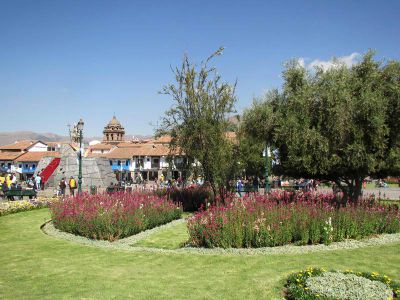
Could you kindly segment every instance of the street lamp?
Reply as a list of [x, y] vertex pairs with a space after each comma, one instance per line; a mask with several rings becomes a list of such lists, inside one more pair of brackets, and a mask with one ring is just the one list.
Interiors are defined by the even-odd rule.
[[123, 170], [122, 161], [120, 163], [120, 177], [119, 175], [120, 179], [120, 189], [122, 189], [122, 174]]
[[265, 193], [269, 193], [270, 191], [269, 178], [268, 180], [269, 174], [269, 149], [267, 145], [266, 146], [265, 151], [266, 163], [265, 180]]
[[79, 144], [80, 144], [79, 148], [79, 152], [78, 156], [79, 160], [79, 165], [78, 184], [78, 194], [81, 194], [82, 190], [82, 145], [83, 133], [83, 129], [84, 123], [82, 119], [80, 119], [77, 125], [77, 129], [79, 133]]

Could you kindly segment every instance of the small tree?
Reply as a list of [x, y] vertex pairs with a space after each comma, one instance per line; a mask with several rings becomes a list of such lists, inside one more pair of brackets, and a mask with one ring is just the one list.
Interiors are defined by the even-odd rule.
[[284, 72], [284, 83], [282, 91], [274, 91], [268, 94], [265, 101], [257, 101], [244, 115], [245, 128], [248, 134], [266, 141], [278, 150], [280, 164], [275, 166], [274, 173], [291, 176], [332, 180], [355, 202], [361, 194], [362, 182], [367, 175], [395, 175], [400, 173], [400, 132], [399, 128], [400, 118], [400, 62], [391, 62], [385, 65], [373, 60], [373, 53], [369, 52], [364, 57], [361, 62], [350, 68], [339, 64], [327, 70], [318, 68], [310, 72], [294, 61], [288, 64]]
[[210, 183], [214, 193], [226, 183], [232, 159], [232, 145], [225, 136], [229, 123], [227, 119], [229, 113], [234, 112], [235, 92], [236, 83], [232, 85], [222, 81], [215, 68], [208, 66], [211, 60], [222, 53], [224, 48], [220, 48], [199, 66], [193, 65], [185, 54], [181, 68], [172, 69], [175, 76], [175, 83], [164, 86], [161, 93], [171, 96], [174, 103], [173, 107], [166, 112], [157, 131], [158, 134], [171, 134], [171, 151], [183, 153], [187, 158], [188, 166], [200, 166], [204, 180]]

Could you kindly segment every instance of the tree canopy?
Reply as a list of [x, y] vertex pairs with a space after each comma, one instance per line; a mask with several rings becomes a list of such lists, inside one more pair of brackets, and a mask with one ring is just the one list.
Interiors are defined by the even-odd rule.
[[212, 59], [221, 54], [224, 48], [220, 48], [198, 66], [190, 62], [188, 56], [185, 55], [181, 66], [173, 69], [176, 83], [165, 85], [160, 93], [168, 95], [172, 98], [174, 105], [165, 113], [157, 134], [171, 134], [171, 150], [183, 153], [187, 159], [187, 166], [189, 171], [197, 166], [200, 170], [205, 181], [210, 182], [215, 193], [218, 186], [224, 186], [231, 172], [233, 159], [232, 143], [226, 137], [226, 133], [229, 128], [228, 114], [234, 111], [234, 105], [236, 101], [235, 91], [236, 83], [232, 84], [223, 82], [215, 67], [209, 66]]
[[282, 89], [268, 92], [263, 100], [254, 102], [252, 107], [244, 112], [244, 129], [250, 136], [269, 143], [279, 154], [279, 164], [274, 167], [274, 174], [298, 177], [325, 179], [335, 181], [354, 201], [360, 195], [362, 180], [369, 175], [375, 176], [398, 175], [400, 171], [400, 64], [397, 60], [386, 63], [376, 61], [372, 52], [368, 52], [360, 62], [350, 67], [337, 63], [326, 71], [321, 68], [309, 70], [292, 61], [287, 64], [283, 73], [284, 83]]

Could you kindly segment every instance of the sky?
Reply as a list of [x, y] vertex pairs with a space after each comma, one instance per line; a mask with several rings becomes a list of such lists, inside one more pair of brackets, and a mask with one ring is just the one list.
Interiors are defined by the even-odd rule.
[[171, 66], [179, 66], [185, 52], [193, 62], [200, 62], [221, 46], [225, 47], [224, 53], [213, 61], [224, 81], [233, 82], [237, 80], [237, 113], [250, 106], [254, 97], [260, 97], [269, 89], [281, 87], [281, 75], [285, 61], [296, 59], [307, 68], [315, 66], [329, 67], [334, 56], [349, 66], [370, 48], [377, 51], [376, 59], [400, 60], [400, 1], [189, 1], [119, 1], [59, 0], [39, 1], [0, 0], [0, 83], [1, 131], [29, 130], [39, 132], [50, 132], [67, 135], [67, 123], [74, 124], [82, 117], [85, 123], [84, 134], [88, 136], [101, 136], [103, 128], [115, 114], [125, 128], [127, 134], [153, 134], [155, 127], [165, 111], [173, 105], [172, 98], [158, 93], [164, 85], [174, 82]]

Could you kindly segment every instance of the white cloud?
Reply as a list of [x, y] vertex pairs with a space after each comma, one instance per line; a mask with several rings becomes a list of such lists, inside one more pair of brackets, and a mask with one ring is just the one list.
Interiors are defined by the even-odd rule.
[[350, 67], [358, 62], [358, 60], [360, 56], [360, 54], [356, 52], [354, 52], [349, 55], [335, 58], [330, 59], [332, 60], [323, 61], [325, 60], [316, 59], [312, 61], [308, 64], [305, 63], [306, 59], [304, 58], [299, 58], [298, 61], [299, 65], [308, 69], [314, 69], [315, 67], [319, 67], [326, 71], [327, 70], [331, 68], [343, 65]]

